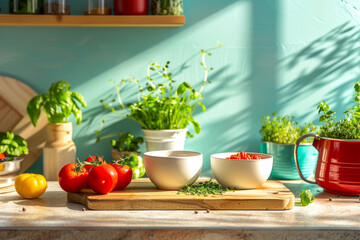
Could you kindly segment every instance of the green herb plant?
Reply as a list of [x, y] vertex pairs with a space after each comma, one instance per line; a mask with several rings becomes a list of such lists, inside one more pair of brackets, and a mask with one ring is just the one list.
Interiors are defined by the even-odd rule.
[[[187, 82], [183, 82], [176, 87], [175, 85], [176, 81], [168, 71], [170, 62], [169, 61], [162, 67], [156, 62], [152, 62], [147, 69], [147, 78], [145, 86], [141, 86], [140, 82], [133, 78], [122, 79], [120, 83], [116, 84], [113, 80], [109, 80], [114, 84], [116, 90], [118, 106], [113, 106], [113, 103], [117, 101], [113, 99], [111, 101], [101, 100], [104, 108], [110, 110], [113, 115], [104, 117], [101, 122], [100, 130], [94, 132], [97, 134], [101, 131], [106, 118], [125, 117], [135, 120], [141, 125], [143, 129], [157, 130], [170, 129], [185, 129], [191, 123], [196, 133], [200, 133], [201, 128], [199, 123], [193, 117], [194, 111], [200, 106], [204, 112], [206, 108], [202, 103], [203, 96], [202, 92], [206, 84], [209, 83], [208, 78], [208, 73], [214, 68], [208, 68], [206, 64], [206, 57], [211, 55], [209, 51], [201, 50], [202, 59], [201, 64], [204, 70], [204, 76], [202, 84], [199, 90], [194, 89], [192, 85]], [[120, 90], [123, 85], [132, 83], [137, 84], [138, 90], [138, 101], [125, 105], [122, 100]], [[124, 110], [128, 113], [125, 116], [120, 110]], [[193, 135], [187, 132], [188, 137], [193, 137]], [[154, 74], [160, 78], [155, 80]], [[218, 42], [218, 48], [222, 46]]]
[[334, 111], [331, 111], [329, 106], [326, 101], [322, 102], [317, 106], [318, 112], [320, 114], [319, 121], [324, 124], [320, 127], [320, 136], [323, 137], [333, 138], [340, 139], [360, 139], [360, 82], [357, 82], [354, 86], [355, 93], [354, 96], [355, 107], [349, 107], [347, 111], [345, 111], [346, 117], [335, 123], [336, 116]]
[[59, 81], [52, 84], [47, 94], [44, 94], [36, 96], [30, 100], [27, 106], [27, 112], [33, 125], [36, 126], [42, 108], [46, 115], [49, 123], [64, 123], [69, 121], [69, 117], [74, 114], [77, 124], [80, 125], [82, 120], [82, 112], [79, 107], [76, 101], [80, 103], [83, 107], [87, 107], [86, 103], [83, 96], [79, 93], [70, 91], [70, 85], [65, 81]]
[[310, 190], [308, 189], [301, 191], [300, 197], [301, 201], [301, 205], [303, 206], [307, 206], [308, 205], [314, 201], [314, 197]]
[[[278, 116], [275, 111], [272, 116], [266, 115], [261, 119], [262, 123], [261, 127], [260, 132], [263, 136], [262, 141], [272, 142], [276, 143], [285, 144], [295, 144], [298, 138], [305, 134], [312, 132], [316, 132], [318, 131], [316, 127], [312, 122], [306, 123], [301, 127], [298, 122], [294, 121], [294, 117], [286, 115], [287, 116]], [[306, 139], [302, 142], [306, 143], [312, 142], [312, 139]]]
[[11, 158], [29, 154], [28, 145], [26, 141], [21, 137], [17, 135], [16, 135], [12, 132], [0, 132], [0, 153], [4, 153], [6, 156]]
[[183, 0], [152, 0], [151, 2], [151, 6], [152, 14], [159, 15], [182, 15], [183, 13]]
[[205, 196], [212, 195], [221, 195], [226, 192], [231, 190], [227, 188], [222, 187], [221, 185], [211, 180], [209, 180], [209, 181], [197, 183], [189, 186], [187, 185], [183, 188], [178, 191], [178, 194], [193, 195], [201, 195]]
[[143, 138], [141, 137], [137, 137], [137, 138], [132, 134], [128, 132], [125, 133], [121, 132], [119, 133], [118, 133], [97, 138], [97, 142], [101, 141], [102, 139], [107, 138], [118, 136], [120, 136], [118, 140], [113, 139], [110, 141], [112, 148], [119, 150], [117, 151], [137, 152], [138, 152], [139, 149], [141, 144], [143, 144]]

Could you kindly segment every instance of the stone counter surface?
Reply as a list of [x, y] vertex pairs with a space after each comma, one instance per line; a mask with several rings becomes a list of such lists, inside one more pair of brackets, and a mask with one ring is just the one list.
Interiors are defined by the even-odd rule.
[[[15, 192], [0, 195], [0, 239], [66, 239], [78, 237], [85, 237], [89, 239], [123, 239], [127, 238], [138, 239], [227, 239], [231, 238], [242, 239], [286, 239], [290, 236], [294, 239], [360, 239], [360, 202], [358, 196], [350, 197], [335, 195], [323, 192], [322, 188], [299, 181], [282, 181], [296, 195], [296, 204], [292, 210], [282, 211], [209, 211], [198, 211], [197, 215], [194, 211], [98, 211], [88, 210], [79, 204], [67, 203], [66, 194], [59, 186], [57, 182], [49, 182], [47, 191], [40, 199], [30, 200], [23, 199]], [[299, 205], [299, 196], [302, 189], [309, 189], [315, 194], [315, 201], [306, 208]]]

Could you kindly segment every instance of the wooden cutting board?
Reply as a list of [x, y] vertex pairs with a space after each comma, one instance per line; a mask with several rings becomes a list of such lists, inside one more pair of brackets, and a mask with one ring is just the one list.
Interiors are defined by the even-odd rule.
[[213, 195], [205, 197], [203, 196], [180, 195], [175, 191], [166, 191], [157, 189], [148, 179], [139, 179], [132, 182], [125, 190], [115, 191], [105, 195], [95, 194], [91, 189], [85, 189], [78, 193], [67, 193], [68, 202], [84, 204], [88, 209], [97, 210], [199, 210], [203, 209], [218, 210], [285, 210], [292, 209], [294, 205], [294, 196], [292, 192], [281, 183], [271, 180], [267, 181], [261, 188], [253, 190], [240, 190], [227, 192], [223, 195]]
[[45, 143], [47, 119], [44, 113], [41, 114], [36, 128], [31, 123], [27, 113], [27, 105], [30, 99], [38, 94], [27, 85], [15, 79], [3, 76], [0, 76], [0, 132], [11, 131], [28, 141], [29, 155], [25, 156], [21, 171], [22, 172], [26, 171], [40, 156]]

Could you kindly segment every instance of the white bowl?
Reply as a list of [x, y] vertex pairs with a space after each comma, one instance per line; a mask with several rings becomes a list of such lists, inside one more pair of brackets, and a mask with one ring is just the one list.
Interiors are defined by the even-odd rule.
[[248, 154], [260, 156], [262, 159], [247, 160], [235, 159], [225, 159], [235, 153], [228, 152], [230, 153], [219, 153], [211, 155], [211, 168], [214, 176], [218, 183], [225, 187], [232, 189], [252, 189], [261, 187], [265, 183], [269, 177], [272, 169], [273, 161], [273, 157], [269, 155], [265, 154], [255, 153], [250, 153]]
[[200, 174], [202, 167], [203, 159], [203, 155], [198, 152], [178, 150], [163, 150], [161, 151], [153, 151], [144, 153], [144, 163], [146, 172], [151, 181], [160, 189], [167, 190], [178, 190], [186, 185], [190, 185], [194, 183], [198, 178]]

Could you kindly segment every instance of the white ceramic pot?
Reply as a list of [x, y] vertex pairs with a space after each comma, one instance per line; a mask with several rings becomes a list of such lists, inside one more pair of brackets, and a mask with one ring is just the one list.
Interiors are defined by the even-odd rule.
[[147, 149], [147, 151], [170, 150], [183, 150], [184, 148], [185, 141], [186, 137], [187, 128], [183, 129], [167, 130], [152, 130], [142, 129]]
[[203, 156], [200, 152], [186, 151], [170, 151], [166, 150], [164, 151], [156, 151], [148, 152], [144, 153], [144, 163], [146, 172], [151, 181], [160, 189], [167, 190], [177, 190], [181, 188], [194, 183], [198, 178], [201, 172], [203, 160]]
[[269, 177], [272, 169], [273, 161], [273, 157], [269, 155], [265, 154], [255, 153], [250, 153], [248, 154], [260, 156], [263, 159], [249, 159], [245, 160], [239, 159], [227, 159], [225, 158], [237, 153], [219, 153], [211, 155], [211, 168], [214, 176], [218, 183], [225, 187], [232, 189], [252, 189], [261, 187], [265, 183]]

